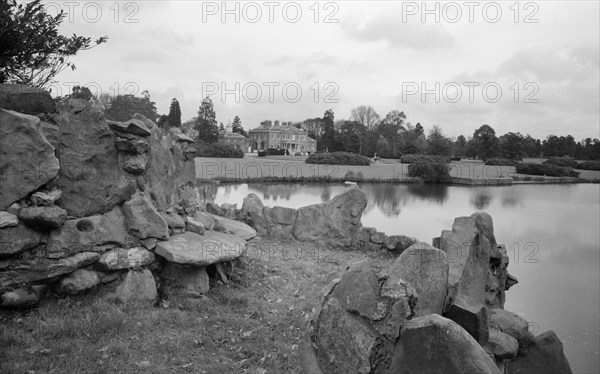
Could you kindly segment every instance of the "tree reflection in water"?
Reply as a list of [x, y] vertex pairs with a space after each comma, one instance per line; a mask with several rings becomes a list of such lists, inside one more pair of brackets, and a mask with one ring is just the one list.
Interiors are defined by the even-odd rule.
[[492, 199], [490, 195], [484, 190], [477, 190], [470, 200], [470, 204], [474, 207], [480, 210], [486, 209], [489, 205]]
[[416, 200], [424, 200], [438, 203], [439, 205], [443, 205], [448, 196], [448, 187], [444, 185], [402, 184], [384, 184], [366, 184], [360, 186], [369, 197], [368, 204], [366, 209], [367, 213], [375, 207], [379, 208], [387, 217], [397, 217], [401, 212], [401, 208]]

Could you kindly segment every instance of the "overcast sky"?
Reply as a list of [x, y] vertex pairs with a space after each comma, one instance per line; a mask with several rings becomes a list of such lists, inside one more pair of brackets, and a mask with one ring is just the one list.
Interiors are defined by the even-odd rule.
[[500, 135], [512, 130], [544, 139], [549, 134], [572, 134], [576, 139], [600, 137], [599, 56], [599, 2], [553, 1], [521, 2], [427, 2], [424, 10], [422, 2], [301, 2], [227, 2], [228, 14], [220, 2], [183, 1], [77, 2], [73, 5], [59, 1], [45, 3], [54, 8], [58, 5], [70, 13], [62, 27], [63, 34], [75, 33], [95, 38], [108, 34], [108, 42], [74, 57], [76, 71], [63, 71], [58, 77], [62, 94], [67, 94], [69, 82], [96, 86], [111, 94], [149, 91], [161, 114], [168, 113], [171, 98], [177, 98], [180, 102], [184, 121], [195, 116], [203, 96], [211, 94], [218, 121], [226, 123], [238, 114], [245, 129], [255, 128], [262, 120], [298, 121], [322, 116], [326, 109], [334, 109], [336, 119], [349, 119], [352, 107], [371, 104], [382, 118], [391, 110], [403, 110], [413, 124], [420, 122], [427, 130], [438, 124], [448, 136], [469, 135], [482, 124], [490, 124]]

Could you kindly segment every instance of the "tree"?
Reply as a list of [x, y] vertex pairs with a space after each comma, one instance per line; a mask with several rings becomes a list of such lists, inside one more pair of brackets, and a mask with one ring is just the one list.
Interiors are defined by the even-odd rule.
[[519, 133], [510, 132], [503, 135], [499, 138], [500, 145], [500, 149], [503, 157], [509, 159], [517, 160], [521, 160], [526, 154], [524, 150], [524, 139], [523, 135]]
[[247, 137], [247, 133], [242, 126], [241, 120], [240, 120], [239, 116], [236, 115], [234, 118], [232, 125], [232, 132], [240, 134], [246, 137]]
[[370, 131], [379, 121], [380, 117], [371, 106], [366, 106], [362, 105], [358, 107], [351, 110], [351, 120], [357, 121], [363, 125]]
[[380, 156], [387, 157], [389, 157], [390, 151], [390, 145], [388, 141], [383, 135], [379, 135], [379, 137], [376, 144], [376, 152], [373, 152]]
[[334, 110], [330, 109], [325, 112], [322, 120], [322, 124], [323, 132], [319, 139], [317, 145], [320, 150], [324, 150], [335, 151], [336, 145], [334, 122], [335, 116], [333, 111]]
[[76, 66], [68, 60], [80, 51], [90, 49], [107, 41], [108, 36], [102, 36], [92, 44], [91, 38], [75, 35], [68, 37], [59, 34], [58, 29], [66, 14], [62, 11], [54, 17], [47, 13], [40, 0], [18, 4], [16, 0], [8, 0], [0, 2], [0, 83], [11, 83], [24, 84], [41, 88], [45, 88], [52, 83], [55, 76], [63, 70], [68, 67], [74, 70]]
[[429, 154], [434, 155], [446, 156], [450, 156], [452, 149], [452, 143], [450, 139], [443, 135], [442, 131], [438, 125], [434, 125], [432, 130], [430, 130], [429, 135], [427, 139], [427, 150]]
[[463, 157], [466, 153], [466, 149], [467, 141], [464, 135], [459, 135], [453, 144], [453, 150], [452, 150], [454, 157]]
[[181, 128], [181, 112], [179, 103], [177, 99], [173, 98], [171, 102], [170, 108], [168, 116], [168, 121], [169, 127], [174, 127]]
[[367, 129], [360, 123], [356, 121], [344, 121], [344, 122], [340, 129], [340, 139], [342, 143], [344, 151], [362, 154], [362, 140]]
[[208, 143], [215, 143], [218, 141], [219, 133], [219, 129], [217, 125], [216, 116], [213, 106], [212, 100], [207, 95], [203, 100], [199, 109], [198, 114], [195, 125], [195, 129], [198, 133], [198, 137], [199, 139]]
[[142, 92], [142, 98], [129, 94], [125, 95], [119, 95], [113, 98], [110, 102], [110, 106], [105, 111], [105, 118], [116, 121], [126, 121], [132, 118], [133, 114], [139, 113], [153, 121], [157, 121], [158, 115], [155, 103], [151, 101], [150, 93], [146, 90]]
[[380, 125], [383, 124], [391, 125], [399, 127], [399, 130], [404, 128], [404, 124], [407, 117], [406, 116], [403, 111], [401, 112], [397, 110], [391, 110], [381, 122]]
[[477, 156], [483, 160], [484, 162], [496, 155], [498, 151], [499, 141], [495, 134], [495, 130], [490, 126], [485, 124], [475, 131], [473, 135], [473, 139], [475, 146]]

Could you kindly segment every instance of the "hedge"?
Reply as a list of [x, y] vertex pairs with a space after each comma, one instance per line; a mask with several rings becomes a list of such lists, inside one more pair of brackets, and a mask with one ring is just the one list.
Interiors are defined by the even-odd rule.
[[576, 161], [572, 159], [568, 158], [561, 158], [555, 157], [557, 158], [551, 158], [544, 161], [544, 164], [549, 164], [564, 167], [572, 168], [576, 168], [578, 165]]
[[327, 153], [321, 152], [312, 154], [307, 158], [305, 162], [311, 164], [318, 164], [341, 165], [370, 165], [371, 161], [366, 157], [357, 154], [345, 152], [335, 152]]
[[520, 174], [537, 175], [541, 176], [560, 177], [578, 177], [580, 173], [575, 171], [570, 168], [549, 164], [524, 163], [520, 163], [516, 165], [516, 172]]
[[485, 162], [485, 165], [502, 166], [516, 166], [518, 162], [514, 160], [509, 159], [497, 158], [492, 158], [494, 159], [490, 159]]
[[198, 151], [197, 157], [227, 158], [243, 158], [244, 154], [242, 150], [233, 148], [234, 147], [224, 144], [217, 143], [215, 144], [209, 144], [203, 149]]
[[451, 167], [447, 163], [431, 162], [416, 162], [418, 163], [413, 163], [408, 166], [408, 177], [417, 177], [421, 178], [424, 182], [431, 183], [439, 183], [448, 182], [450, 179], [450, 173]]
[[586, 162], [582, 162], [578, 163], [576, 168], [582, 170], [589, 170], [600, 171], [600, 161], [584, 161]]
[[400, 156], [400, 162], [404, 164], [410, 164], [422, 162], [433, 163], [448, 163], [451, 161], [450, 157], [442, 156], [438, 156], [419, 154], [408, 154]]

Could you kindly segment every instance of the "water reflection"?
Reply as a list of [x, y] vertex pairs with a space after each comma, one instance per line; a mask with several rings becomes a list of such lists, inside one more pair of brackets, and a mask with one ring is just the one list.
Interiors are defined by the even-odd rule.
[[472, 206], [479, 210], [481, 210], [485, 209], [490, 205], [491, 199], [492, 199], [490, 195], [483, 191], [480, 191], [474, 195], [471, 199], [470, 202]]

